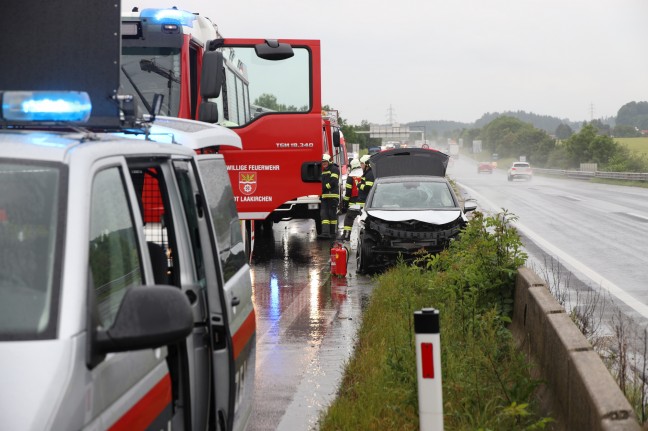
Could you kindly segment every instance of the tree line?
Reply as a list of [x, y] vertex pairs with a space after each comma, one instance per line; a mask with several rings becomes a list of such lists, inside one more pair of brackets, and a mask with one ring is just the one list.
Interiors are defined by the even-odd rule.
[[466, 130], [461, 134], [464, 139], [464, 144], [472, 145], [472, 140], [481, 139], [484, 151], [496, 153], [502, 158], [517, 158], [524, 155], [534, 166], [559, 169], [578, 169], [582, 163], [597, 163], [597, 170], [615, 172], [648, 172], [648, 161], [644, 155], [630, 150], [618, 142], [611, 136], [609, 127], [596, 120], [584, 123], [578, 132], [574, 132], [567, 125], [559, 125], [553, 136], [548, 133], [518, 119], [504, 116], [493, 120], [481, 129]]
[[[521, 111], [513, 112], [508, 115], [487, 113], [474, 123], [470, 124], [448, 121], [418, 121], [407, 124], [411, 126], [425, 127], [426, 139], [437, 140], [441, 138], [463, 139], [465, 147], [472, 148], [472, 141], [482, 140], [482, 150], [491, 153], [496, 153], [501, 158], [517, 158], [524, 155], [534, 166], [558, 169], [578, 169], [582, 163], [597, 163], [597, 170], [615, 172], [648, 172], [648, 161], [645, 155], [632, 150], [616, 141], [614, 137], [631, 137], [642, 136], [641, 131], [648, 130], [648, 102], [629, 102], [621, 107], [615, 117], [594, 120], [587, 122], [575, 123], [553, 117], [542, 116]], [[340, 118], [341, 127], [347, 143], [360, 143], [360, 149], [380, 145], [380, 139], [370, 138], [368, 134], [357, 133], [370, 130], [367, 120], [356, 126], [348, 124], [344, 119]]]
[[[449, 121], [420, 121], [409, 123], [409, 126], [424, 127], [426, 139], [436, 140], [449, 138], [462, 139], [470, 148], [474, 140], [481, 140], [483, 151], [497, 154], [501, 158], [518, 158], [524, 155], [534, 166], [561, 169], [578, 169], [582, 163], [597, 163], [599, 170], [622, 172], [648, 172], [648, 161], [645, 155], [630, 150], [625, 146], [615, 141], [614, 137], [630, 137], [641, 136], [643, 131], [648, 130], [648, 102], [633, 102], [622, 105], [615, 118], [599, 119], [583, 123], [576, 133], [577, 124], [566, 120], [519, 111], [506, 114], [488, 113], [472, 124]], [[381, 139], [369, 137], [370, 124], [364, 119], [360, 125], [351, 125], [340, 115], [338, 121], [347, 143], [359, 143], [362, 150], [381, 145]], [[279, 103], [274, 95], [265, 94], [255, 100], [255, 105], [276, 111], [305, 111], [307, 107], [298, 108]], [[332, 110], [326, 104], [323, 110]]]

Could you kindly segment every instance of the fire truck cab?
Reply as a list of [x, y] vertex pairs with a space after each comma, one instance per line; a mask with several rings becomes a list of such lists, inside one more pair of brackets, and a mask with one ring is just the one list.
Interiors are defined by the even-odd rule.
[[[287, 209], [302, 203], [302, 197], [320, 195], [321, 158], [326, 149], [322, 134], [320, 44], [317, 40], [224, 39], [214, 24], [207, 17], [175, 9], [143, 9], [124, 14], [122, 21], [122, 68], [121, 91], [136, 95], [136, 103], [141, 110], [153, 105], [153, 94], [167, 94], [162, 106], [163, 115], [195, 120], [227, 126], [240, 136], [243, 144], [242, 149], [224, 148], [215, 140], [212, 147], [224, 156], [233, 187], [239, 217], [246, 222], [244, 226], [246, 248], [251, 252], [255, 222], [268, 225], [279, 217], [284, 218]], [[314, 202], [309, 201], [303, 206], [309, 214], [314, 210]]]
[[[147, 115], [136, 116], [128, 94], [119, 95], [119, 10], [102, 0], [87, 0], [63, 6], [58, 3], [27, 4], [10, 0], [3, 4], [0, 85], [0, 300], [0, 430], [101, 430], [194, 429], [244, 430], [251, 414], [255, 364], [256, 330], [250, 275], [229, 177], [222, 154], [198, 156], [195, 151], [216, 138], [240, 149], [240, 137], [226, 128], [194, 121], [153, 123], [164, 95], [152, 97]], [[31, 41], [23, 30], [23, 23], [38, 16], [42, 26]], [[44, 36], [51, 42], [46, 46], [38, 41]]]

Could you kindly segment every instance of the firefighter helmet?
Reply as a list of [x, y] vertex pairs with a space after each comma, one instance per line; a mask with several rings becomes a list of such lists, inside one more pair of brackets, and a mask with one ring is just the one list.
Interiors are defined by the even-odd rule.
[[331, 156], [329, 154], [325, 153], [324, 155], [323, 153], [322, 161], [325, 162], [330, 162], [331, 160]]
[[370, 155], [366, 154], [361, 157], [359, 161], [361, 162], [359, 163], [365, 163], [365, 165], [370, 158]]
[[359, 160], [354, 158], [354, 159], [351, 160], [350, 165], [352, 169], [359, 168], [361, 165]]

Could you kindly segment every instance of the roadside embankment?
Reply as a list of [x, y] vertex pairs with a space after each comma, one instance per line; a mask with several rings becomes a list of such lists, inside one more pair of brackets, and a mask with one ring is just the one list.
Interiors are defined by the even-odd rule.
[[536, 376], [545, 382], [540, 392], [542, 402], [565, 430], [611, 431], [616, 430], [632, 431], [641, 429], [631, 406], [597, 353], [549, 291], [544, 281], [529, 268], [519, 268], [515, 288], [513, 318], [510, 328], [518, 344], [534, 364]]

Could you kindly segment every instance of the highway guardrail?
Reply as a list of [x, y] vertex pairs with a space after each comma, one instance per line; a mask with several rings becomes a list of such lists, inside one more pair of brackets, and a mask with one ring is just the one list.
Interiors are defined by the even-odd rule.
[[611, 179], [631, 181], [648, 181], [648, 173], [620, 172], [590, 171], [568, 170], [553, 169], [533, 168], [534, 173], [546, 175], [553, 175], [579, 179], [587, 179], [596, 178]]
[[599, 356], [562, 307], [550, 293], [544, 281], [529, 268], [520, 268], [517, 275], [513, 317], [511, 330], [519, 346], [528, 356], [534, 366], [534, 374], [544, 382], [539, 393], [542, 404], [557, 421], [559, 429], [572, 430], [610, 431], [614, 430], [639, 431], [641, 427], [629, 402]]

